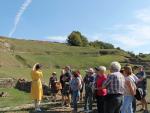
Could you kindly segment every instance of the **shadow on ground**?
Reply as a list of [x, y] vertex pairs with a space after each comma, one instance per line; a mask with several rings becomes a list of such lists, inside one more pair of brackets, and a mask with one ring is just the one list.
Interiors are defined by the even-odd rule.
[[[53, 105], [46, 105], [42, 106], [42, 112], [35, 112], [33, 108], [29, 109], [17, 110], [12, 110], [11, 112], [11, 110], [3, 112], [1, 110], [0, 113], [72, 113], [71, 110], [72, 112], [72, 108], [65, 107], [61, 107], [61, 104], [55, 104]], [[83, 112], [83, 108], [84, 104], [83, 103], [79, 103], [81, 104], [78, 104], [78, 109], [79, 107], [78, 112], [79, 113], [86, 113], [84, 112]], [[145, 113], [142, 111], [138, 111], [135, 113]], [[93, 108], [96, 109], [96, 104], [95, 105], [94, 103]], [[97, 113], [97, 111], [95, 110], [91, 113]], [[148, 112], [150, 113], [150, 111]]]

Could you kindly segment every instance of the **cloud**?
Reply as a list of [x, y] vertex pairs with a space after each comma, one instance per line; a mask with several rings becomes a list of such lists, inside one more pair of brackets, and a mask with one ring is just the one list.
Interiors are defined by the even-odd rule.
[[121, 46], [126, 49], [129, 49], [137, 47], [142, 46], [148, 43], [147, 40], [143, 40], [142, 38], [140, 38], [132, 36], [128, 35], [130, 36], [127, 35], [117, 34], [116, 35], [112, 35], [113, 39], [117, 42], [119, 43], [117, 43], [119, 47], [120, 46]]
[[136, 18], [142, 21], [143, 22], [150, 23], [150, 8], [144, 8], [146, 9], [142, 9], [135, 12], [137, 13], [134, 14], [136, 14]]
[[22, 5], [17, 13], [15, 17], [13, 28], [11, 30], [9, 34], [9, 37], [11, 37], [15, 32], [17, 28], [17, 26], [19, 22], [21, 17], [31, 3], [33, 1], [31, 0], [26, 0]]
[[66, 42], [67, 36], [49, 36], [45, 38], [46, 40], [54, 42]]
[[[111, 28], [109, 29], [107, 29], [111, 31], [111, 34], [110, 32], [109, 36], [114, 44], [115, 45], [120, 47], [126, 50], [133, 51], [137, 53], [138, 52], [144, 52], [144, 50], [147, 54], [148, 49], [150, 54], [150, 49], [145, 48], [148, 47], [150, 44], [150, 8], [146, 8], [148, 9], [142, 9], [134, 12], [134, 22], [130, 23], [126, 23], [124, 24], [120, 23], [115, 25]], [[107, 32], [105, 35], [108, 36]]]
[[[117, 46], [118, 46], [126, 50], [133, 51], [136, 53], [143, 52], [145, 51], [145, 46], [150, 44], [150, 26], [146, 25], [136, 24], [137, 25], [133, 25], [127, 24], [129, 25], [124, 25], [120, 26], [120, 28], [118, 28], [118, 33], [112, 33], [111, 36], [110, 36], [116, 45]], [[119, 29], [125, 30], [123, 31], [125, 32], [121, 33], [119, 31]], [[140, 52], [138, 49], [136, 48], [140, 48]]]

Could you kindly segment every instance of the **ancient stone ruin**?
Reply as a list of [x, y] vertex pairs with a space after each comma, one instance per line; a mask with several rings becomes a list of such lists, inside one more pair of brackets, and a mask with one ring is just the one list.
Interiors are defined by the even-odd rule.
[[12, 78], [0, 78], [0, 88], [11, 88], [15, 86], [16, 84], [16, 80]]
[[[16, 84], [15, 88], [20, 90], [23, 91], [28, 92], [29, 93], [31, 89], [31, 81], [28, 81], [24, 79], [18, 79], [17, 83]], [[48, 84], [47, 86], [44, 82], [42, 85], [43, 85], [43, 91], [44, 95], [50, 95], [50, 90], [48, 86]]]
[[[18, 80], [11, 78], [0, 78], [0, 88], [13, 88], [13, 87], [19, 90], [24, 91], [30, 93], [31, 85], [31, 81], [28, 81], [24, 79], [18, 79]], [[48, 86], [49, 85], [44, 84], [46, 83], [41, 83], [43, 84], [43, 91], [44, 95], [50, 95], [50, 90]], [[0, 97], [4, 97], [6, 94], [6, 92], [0, 92]]]

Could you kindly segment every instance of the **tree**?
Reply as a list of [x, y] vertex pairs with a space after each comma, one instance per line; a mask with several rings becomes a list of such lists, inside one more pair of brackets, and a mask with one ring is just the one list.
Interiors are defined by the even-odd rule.
[[88, 41], [86, 37], [82, 35], [79, 31], [73, 31], [68, 37], [67, 42], [69, 45], [74, 46], [84, 46], [84, 47], [88, 45]]
[[80, 36], [81, 35], [75, 32], [72, 32], [68, 37], [67, 41], [69, 45], [74, 46], [82, 46], [82, 41]]
[[81, 34], [82, 46], [85, 47], [89, 45], [89, 43], [86, 37], [82, 35]]

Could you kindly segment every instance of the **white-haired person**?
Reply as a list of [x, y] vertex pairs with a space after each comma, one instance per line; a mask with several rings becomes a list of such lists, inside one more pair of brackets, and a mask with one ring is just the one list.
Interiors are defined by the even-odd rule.
[[96, 76], [95, 87], [95, 92], [97, 101], [97, 105], [98, 113], [104, 113], [104, 107], [105, 97], [107, 94], [107, 89], [106, 88], [102, 88], [102, 84], [106, 81], [107, 77], [105, 73], [106, 73], [106, 67], [104, 66], [100, 66], [96, 68], [95, 67], [96, 72]]
[[33, 101], [34, 99], [35, 105], [35, 111], [41, 111], [40, 107], [40, 103], [42, 99], [43, 94], [43, 90], [41, 80], [43, 77], [43, 75], [41, 69], [41, 65], [38, 63], [36, 63], [33, 67], [31, 75], [32, 79], [31, 88], [31, 94]]
[[132, 103], [134, 98], [134, 96], [136, 93], [136, 85], [134, 80], [133, 77], [132, 67], [130, 66], [125, 66], [124, 69], [125, 75], [124, 73], [125, 81], [125, 86], [124, 95], [124, 99], [121, 109], [121, 113], [133, 113]]
[[110, 74], [108, 76], [106, 81], [104, 82], [102, 87], [105, 88], [107, 88], [107, 95], [105, 100], [104, 111], [106, 113], [120, 113], [123, 100], [124, 88], [125, 83], [125, 79], [123, 75], [120, 73], [121, 67], [120, 63], [115, 61], [114, 63], [113, 61], [110, 65]]

